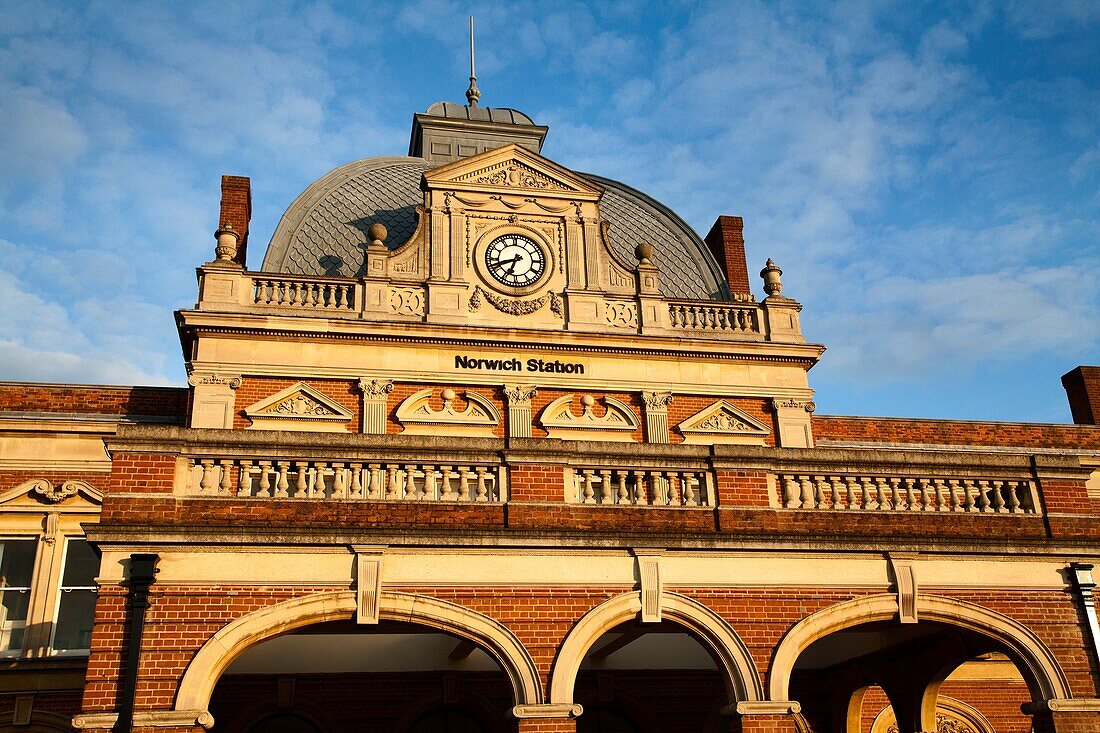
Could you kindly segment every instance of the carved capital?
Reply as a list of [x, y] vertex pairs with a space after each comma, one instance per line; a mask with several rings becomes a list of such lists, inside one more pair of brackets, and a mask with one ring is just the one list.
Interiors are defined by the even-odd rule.
[[816, 404], [812, 401], [800, 401], [792, 399], [787, 400], [775, 400], [774, 405], [776, 408], [797, 409], [803, 410], [809, 413], [813, 413], [816, 409]]
[[510, 406], [514, 406], [529, 405], [533, 397], [537, 394], [537, 388], [533, 385], [505, 385], [504, 392]]
[[642, 395], [645, 405], [648, 410], [667, 410], [668, 406], [673, 400], [673, 396], [671, 392], [665, 391], [642, 391]]
[[359, 388], [366, 399], [384, 399], [394, 388], [394, 384], [392, 380], [385, 380], [361, 378], [358, 383]]

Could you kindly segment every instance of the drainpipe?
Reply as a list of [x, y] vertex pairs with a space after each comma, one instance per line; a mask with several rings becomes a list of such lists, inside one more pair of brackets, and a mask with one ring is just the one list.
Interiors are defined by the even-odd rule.
[[149, 605], [148, 601], [149, 589], [154, 580], [157, 571], [156, 564], [160, 557], [156, 554], [130, 554], [129, 589], [127, 599], [127, 609], [129, 620], [128, 637], [129, 641], [125, 650], [124, 665], [118, 700], [118, 717], [114, 730], [118, 733], [127, 733], [132, 732], [140, 654], [146, 612]]
[[1073, 562], [1071, 566], [1073, 580], [1087, 620], [1093, 647], [1098, 663], [1100, 663], [1100, 624], [1098, 620], [1094, 590], [1096, 586], [1092, 573], [1094, 565], [1087, 563]]

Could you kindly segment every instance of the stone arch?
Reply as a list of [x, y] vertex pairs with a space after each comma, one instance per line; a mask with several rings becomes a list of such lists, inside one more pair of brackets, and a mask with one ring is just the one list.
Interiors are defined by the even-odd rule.
[[[242, 616], [221, 629], [200, 648], [184, 673], [177, 694], [175, 707], [176, 711], [206, 711], [215, 685], [228, 666], [247, 649], [263, 641], [304, 627], [329, 621], [353, 618], [357, 608], [355, 591], [334, 591], [315, 594], [278, 603]], [[514, 634], [494, 619], [459, 605], [431, 597], [385, 590], [379, 597], [379, 618], [417, 624], [455, 635], [479, 645], [499, 664], [511, 682], [516, 705], [542, 704], [543, 696], [536, 667], [528, 652]]]
[[[1051, 699], [1068, 699], [1072, 697], [1066, 677], [1053, 653], [1031, 630], [1013, 619], [976, 604], [941, 596], [919, 594], [916, 599], [917, 613], [921, 620], [934, 621], [966, 629], [991, 638], [1006, 646], [1028, 685], [1034, 700]], [[786, 633], [774, 654], [769, 672], [769, 692], [771, 700], [787, 700], [790, 677], [799, 655], [813, 642], [830, 634], [860, 624], [893, 619], [899, 612], [896, 594], [881, 594], [840, 603], [817, 612], [797, 623]]]
[[[660, 596], [661, 617], [686, 628], [718, 661], [731, 702], [763, 700], [763, 692], [758, 671], [745, 644], [727, 622], [710, 609], [697, 601], [676, 593], [662, 592]], [[550, 703], [570, 704], [574, 703], [574, 686], [583, 658], [600, 636], [622, 623], [638, 616], [642, 609], [640, 592], [631, 592], [614, 597], [589, 610], [568, 633], [557, 654], [550, 679]]]

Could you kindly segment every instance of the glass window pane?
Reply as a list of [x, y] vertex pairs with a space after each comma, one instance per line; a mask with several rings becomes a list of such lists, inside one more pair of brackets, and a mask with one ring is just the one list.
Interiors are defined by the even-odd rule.
[[96, 592], [92, 590], [62, 590], [55, 630], [53, 647], [55, 651], [89, 650], [96, 597]]
[[23, 646], [24, 631], [29, 604], [30, 594], [29, 590], [7, 590], [0, 593], [0, 652], [17, 651], [21, 650]]
[[98, 555], [86, 540], [78, 539], [71, 539], [67, 542], [65, 565], [62, 583], [62, 587], [87, 587], [95, 585], [94, 578], [98, 575], [100, 563]]
[[24, 540], [6, 540], [0, 541], [0, 587], [19, 587], [28, 588], [31, 583], [36, 549], [38, 543], [37, 539], [28, 539]]

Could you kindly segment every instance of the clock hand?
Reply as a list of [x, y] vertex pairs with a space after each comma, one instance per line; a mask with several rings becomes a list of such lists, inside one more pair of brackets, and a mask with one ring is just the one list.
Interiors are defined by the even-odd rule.
[[516, 255], [513, 259], [509, 260], [501, 260], [491, 264], [491, 267], [496, 268], [502, 268], [508, 265], [512, 265], [513, 269], [516, 263], [521, 259], [522, 255]]

